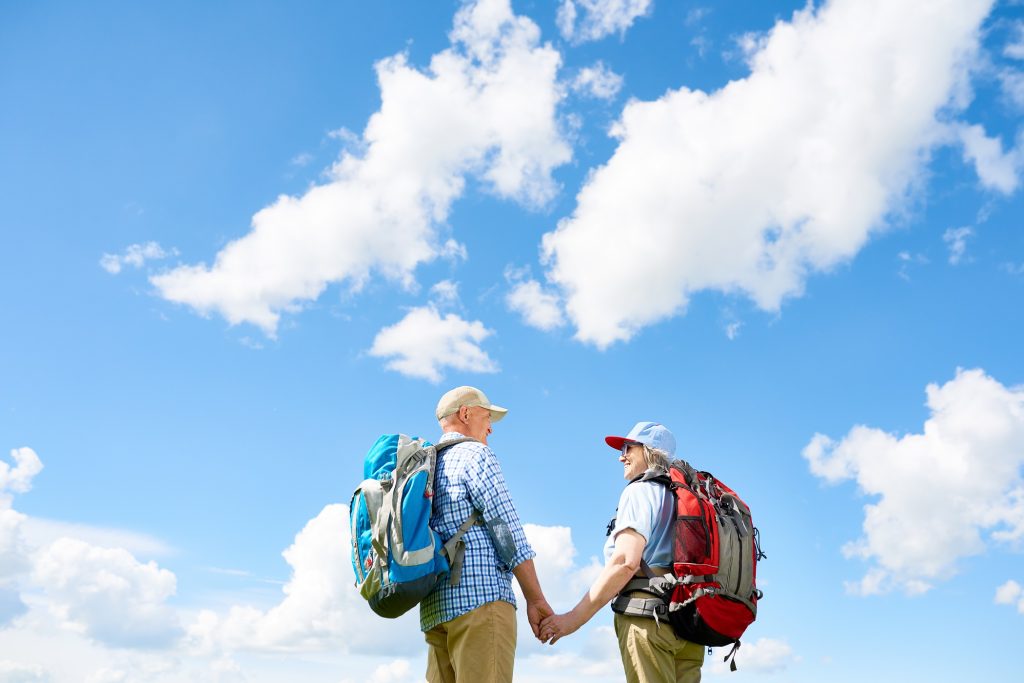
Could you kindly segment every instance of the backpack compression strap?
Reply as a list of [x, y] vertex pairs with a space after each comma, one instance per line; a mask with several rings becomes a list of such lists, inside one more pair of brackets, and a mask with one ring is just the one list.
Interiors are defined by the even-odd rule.
[[474, 525], [482, 521], [479, 511], [475, 509], [463, 523], [456, 532], [444, 545], [442, 552], [448, 560], [450, 565], [450, 585], [454, 586], [459, 583], [465, 555], [465, 543], [462, 539], [466, 532]]

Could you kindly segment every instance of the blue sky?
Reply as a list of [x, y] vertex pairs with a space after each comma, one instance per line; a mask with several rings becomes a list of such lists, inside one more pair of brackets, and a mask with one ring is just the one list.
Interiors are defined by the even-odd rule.
[[[4, 189], [0, 284], [0, 681], [420, 682], [425, 659], [414, 616], [391, 623], [374, 618], [352, 589], [344, 520], [365, 451], [382, 432], [436, 436], [433, 406], [448, 387], [473, 383], [511, 411], [491, 438], [535, 548], [543, 587], [556, 607], [572, 606], [591, 579], [622, 481], [620, 466], [602, 436], [658, 419], [677, 433], [681, 455], [735, 487], [752, 507], [769, 558], [758, 568], [765, 599], [731, 674], [708, 657], [708, 680], [1014, 680], [1013, 650], [1024, 631], [1024, 367], [1020, 364], [1024, 285], [1021, 178], [1024, 167], [1024, 11], [1018, 2], [837, 1], [816, 3], [479, 0], [475, 2], [250, 4], [16, 3], [0, 8], [0, 184]], [[553, 648], [533, 644], [521, 623], [517, 681], [621, 680], [608, 612]]]

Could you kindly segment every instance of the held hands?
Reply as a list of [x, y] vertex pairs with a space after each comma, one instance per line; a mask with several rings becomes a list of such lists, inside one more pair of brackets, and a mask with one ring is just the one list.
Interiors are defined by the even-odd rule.
[[555, 614], [546, 599], [540, 598], [541, 599], [527, 602], [527, 616], [532, 630], [535, 637], [544, 642], [540, 635], [540, 626], [543, 620]]
[[560, 639], [573, 633], [581, 627], [584, 621], [578, 618], [574, 610], [561, 615], [553, 615], [546, 618], [541, 621], [539, 630], [540, 632], [539, 638], [542, 642], [546, 642], [553, 645]]

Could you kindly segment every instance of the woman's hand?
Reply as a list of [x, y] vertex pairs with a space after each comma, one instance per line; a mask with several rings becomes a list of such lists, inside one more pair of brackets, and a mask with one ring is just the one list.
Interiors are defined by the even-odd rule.
[[575, 610], [561, 615], [553, 615], [548, 617], [541, 621], [540, 628], [540, 638], [542, 642], [547, 642], [552, 645], [556, 643], [560, 638], [571, 634], [580, 628], [584, 621], [576, 616]]

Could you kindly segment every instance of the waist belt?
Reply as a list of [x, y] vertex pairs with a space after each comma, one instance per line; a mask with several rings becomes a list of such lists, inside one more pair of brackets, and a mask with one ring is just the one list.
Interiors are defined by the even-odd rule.
[[668, 607], [664, 600], [657, 598], [634, 598], [619, 594], [611, 603], [611, 607], [614, 612], [627, 616], [631, 616], [651, 618], [658, 620], [667, 617]]
[[[669, 574], [661, 577], [631, 579], [611, 603], [611, 607], [614, 612], [628, 616], [652, 618], [658, 621], [667, 616], [669, 609], [669, 600], [676, 583], [696, 583], [709, 582], [713, 580], [714, 576], [694, 575], [688, 576], [681, 580]], [[634, 597], [634, 593], [646, 594], [651, 597]]]

